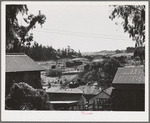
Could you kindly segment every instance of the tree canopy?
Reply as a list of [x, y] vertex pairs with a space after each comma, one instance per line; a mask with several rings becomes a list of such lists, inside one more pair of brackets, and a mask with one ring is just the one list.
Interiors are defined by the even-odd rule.
[[116, 18], [116, 17], [124, 19], [123, 20], [123, 26], [124, 32], [128, 32], [129, 33], [129, 37], [133, 39], [135, 42], [136, 40], [135, 47], [139, 47], [143, 46], [143, 44], [145, 41], [145, 5], [113, 5], [113, 10], [110, 16], [108, 17], [112, 20]]
[[101, 62], [94, 62], [92, 63], [87, 71], [83, 73], [79, 74], [78, 78], [79, 78], [89, 84], [91, 83], [98, 82], [98, 86], [103, 88], [107, 88], [111, 86], [112, 82], [118, 68], [119, 67], [121, 67], [120, 62], [120, 61], [114, 58], [107, 58], [105, 59]]
[[[45, 22], [46, 18], [45, 14], [44, 16], [39, 10], [39, 14], [35, 16], [35, 15], [32, 14], [28, 15], [28, 10], [27, 5], [6, 5], [6, 52], [20, 52], [22, 45], [30, 45], [30, 42], [33, 41], [33, 34], [28, 32], [32, 29], [35, 28], [35, 24], [38, 22], [41, 25]], [[25, 13], [27, 16], [27, 18], [23, 18], [25, 22], [26, 22], [28, 26], [19, 25], [18, 21], [17, 16], [20, 12], [22, 15], [22, 17]]]
[[43, 46], [43, 45], [36, 42], [32, 42], [34, 43], [29, 47], [26, 46], [22, 47], [22, 51], [33, 59], [33, 60], [38, 61], [43, 61], [54, 60], [58, 60], [60, 58], [69, 58], [78, 57], [82, 57], [81, 53], [79, 52], [77, 52], [71, 48], [70, 48], [69, 52], [67, 49], [69, 48], [64, 48], [60, 49], [60, 48], [56, 50], [57, 49], [55, 49], [51, 46]]
[[6, 94], [5, 104], [6, 104], [5, 106], [6, 110], [52, 110], [52, 106], [46, 102], [49, 101], [49, 97], [45, 91], [41, 89], [35, 89], [31, 86], [26, 83], [22, 82], [18, 83], [13, 83], [12, 87], [10, 88], [10, 92], [7, 96]]

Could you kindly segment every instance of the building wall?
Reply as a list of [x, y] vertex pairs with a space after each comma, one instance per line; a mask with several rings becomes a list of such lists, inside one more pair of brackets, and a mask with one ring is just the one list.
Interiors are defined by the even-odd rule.
[[79, 105], [85, 105], [86, 104], [86, 100], [84, 96], [82, 94], [79, 100]]
[[48, 93], [49, 97], [50, 97], [50, 101], [78, 101], [79, 102], [78, 105], [85, 105], [86, 104], [86, 100], [84, 96], [81, 94], [76, 94], [72, 93], [74, 94], [68, 93]]
[[100, 99], [109, 98], [111, 97], [107, 94], [103, 92], [100, 92], [98, 95], [94, 96], [90, 99], [88, 103], [89, 103], [90, 106], [88, 107], [91, 109], [93, 109], [93, 105], [91, 104], [95, 103], [93, 104], [98, 105], [96, 101], [94, 100], [96, 99]]
[[[71, 109], [74, 110], [78, 111], [79, 110], [83, 110], [85, 106], [86, 102], [86, 101], [85, 97], [81, 94], [73, 93], [48, 93], [49, 97], [49, 101], [78, 101], [78, 103], [76, 104], [71, 105], [69, 104], [64, 105], [65, 106], [69, 106], [67, 107], [71, 106]], [[61, 104], [57, 104], [56, 106], [55, 104], [55, 109], [60, 108], [58, 107], [64, 106]]]
[[94, 102], [94, 100], [98, 98], [102, 99], [103, 98], [109, 98], [111, 97], [107, 94], [103, 92], [100, 93], [89, 100], [89, 104], [95, 103]]
[[[120, 90], [118, 85], [117, 88], [114, 89], [112, 93], [113, 103], [113, 110], [118, 111], [144, 111], [145, 97], [145, 93], [144, 88], [134, 88], [137, 86], [133, 85], [128, 85], [129, 86], [131, 87], [129, 88], [127, 88], [122, 89], [124, 85], [121, 86], [120, 84], [120, 88], [121, 88]], [[126, 84], [126, 88], [128, 86]]]
[[6, 87], [8, 90], [13, 83], [13, 81], [17, 83], [22, 82], [26, 82], [27, 83], [34, 88], [42, 88], [40, 80], [40, 71], [36, 71], [32, 72], [7, 72], [6, 75]]

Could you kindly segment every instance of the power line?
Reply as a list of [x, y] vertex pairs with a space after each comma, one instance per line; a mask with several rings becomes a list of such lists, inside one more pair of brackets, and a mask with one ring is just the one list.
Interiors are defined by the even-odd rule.
[[[125, 36], [120, 36], [120, 35], [106, 35], [106, 34], [94, 34], [94, 33], [74, 32], [74, 31], [55, 30], [55, 29], [42, 29], [42, 30], [44, 30], [44, 31], [56, 31], [57, 32], [77, 33], [77, 34], [85, 34], [85, 35], [98, 35], [99, 36], [99, 35], [102, 35], [102, 36], [112, 36], [112, 37], [115, 36], [115, 37], [122, 37], [125, 38]], [[38, 30], [38, 28], [36, 28]], [[41, 29], [40, 29], [41, 30]]]
[[95, 36], [91, 35], [87, 35], [83, 34], [85, 35], [81, 34], [71, 34], [62, 32], [58, 32], [44, 31], [34, 30], [34, 31], [48, 33], [52, 33], [57, 34], [70, 35], [84, 37], [88, 37], [99, 38], [108, 39], [121, 40], [125, 40], [127, 39], [117, 38], [105, 37]]
[[70, 34], [58, 32], [56, 33], [57, 32], [52, 32], [48, 31], [50, 32], [46, 31], [40, 31], [34, 30], [34, 31], [48, 33], [52, 33], [57, 34], [70, 35], [84, 37], [88, 37], [99, 38], [108, 39], [121, 40], [128, 40], [126, 39], [119, 38], [115, 38], [103, 37], [98, 36], [86, 35], [88, 36], [84, 35], [74, 34]]

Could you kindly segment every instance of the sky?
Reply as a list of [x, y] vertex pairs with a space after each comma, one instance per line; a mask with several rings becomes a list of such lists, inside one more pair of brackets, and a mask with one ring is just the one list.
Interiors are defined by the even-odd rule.
[[[39, 11], [46, 16], [46, 21], [43, 25], [42, 28], [40, 25], [36, 24], [36, 28], [31, 31], [32, 32], [34, 37], [34, 41], [35, 41], [45, 46], [49, 45], [56, 49], [61, 48], [59, 49], [65, 48], [69, 45], [70, 47], [76, 51], [80, 50], [80, 52], [97, 52], [103, 50], [114, 50], [118, 49], [120, 50], [125, 49], [130, 46], [130, 47], [135, 45], [135, 42], [130, 39], [128, 33], [124, 33], [123, 28], [121, 24], [115, 26], [115, 22], [119, 22], [123, 21], [119, 19], [113, 21], [109, 19], [109, 16], [112, 10], [112, 8], [107, 4], [102, 3], [98, 2], [93, 2], [89, 3], [83, 2], [61, 2], [37, 3], [37, 2], [33, 4], [27, 4], [29, 10], [28, 14], [33, 13], [31, 14], [37, 15]], [[19, 23], [24, 24], [23, 20], [22, 19]]]

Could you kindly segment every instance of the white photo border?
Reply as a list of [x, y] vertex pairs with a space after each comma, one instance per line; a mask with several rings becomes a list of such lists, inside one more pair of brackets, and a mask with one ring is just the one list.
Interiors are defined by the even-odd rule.
[[[42, 2], [37, 1], [4, 1], [2, 2], [1, 3], [1, 51], [1, 96], [1, 120], [4, 121], [39, 121], [41, 122], [46, 121], [50, 122], [55, 121], [65, 121], [69, 122], [70, 121], [74, 121], [101, 122], [112, 122], [117, 121], [124, 122], [128, 121], [133, 122], [139, 122], [148, 121], [149, 119], [149, 91], [149, 40], [149, 3], [146, 1], [119, 1], [121, 2], [115, 1], [111, 2], [107, 1], [106, 2], [102, 1], [87, 1], [85, 2], [73, 1], [69, 3], [65, 1], [65, 2], [59, 1], [55, 2], [49, 1], [51, 2], [46, 1]], [[35, 4], [35, 2], [36, 2], [36, 4], [64, 4], [91, 4], [95, 5], [96, 4], [114, 5], [119, 4], [119, 5], [130, 4], [138, 4], [145, 5], [146, 7], [146, 40], [145, 44], [146, 48], [145, 67], [145, 111], [141, 112], [135, 112], [129, 111], [131, 112], [103, 111], [84, 111], [87, 113], [85, 114], [84, 115], [82, 111], [9, 111], [5, 110], [5, 66], [6, 68], [5, 59], [5, 31], [5, 8], [7, 4], [24, 4], [28, 3]]]

